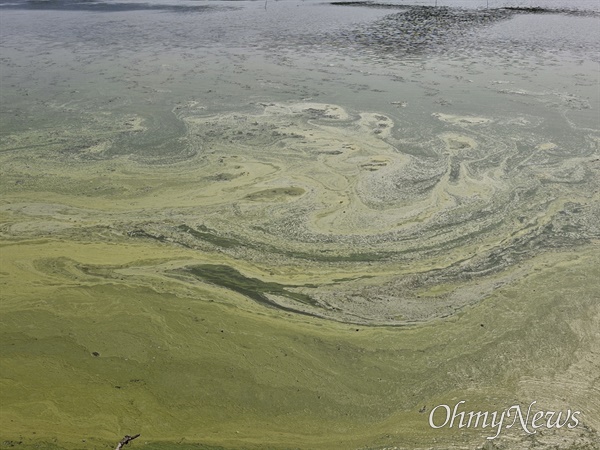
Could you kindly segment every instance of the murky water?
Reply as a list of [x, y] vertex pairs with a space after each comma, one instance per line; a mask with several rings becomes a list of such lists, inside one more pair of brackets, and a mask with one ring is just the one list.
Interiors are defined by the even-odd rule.
[[[230, 200], [224, 198], [201, 222], [246, 240], [258, 240], [264, 251], [303, 254], [308, 248], [328, 242], [336, 258], [367, 260], [386, 248], [385, 258], [413, 261], [451, 249], [458, 250], [477, 239], [495, 239], [498, 224], [504, 223], [503, 234], [524, 229], [526, 210], [546, 209], [551, 198], [563, 191], [565, 201], [595, 184], [588, 162], [595, 158], [599, 107], [598, 75], [599, 17], [595, 2], [540, 2], [544, 10], [524, 10], [519, 2], [507, 2], [489, 9], [473, 3], [448, 2], [439, 8], [396, 2], [396, 6], [342, 5], [308, 2], [230, 2], [40, 2], [4, 3], [2, 34], [4, 151], [23, 159], [34, 149], [52, 149], [37, 158], [109, 160], [124, 156], [141, 163], [164, 164], [211, 157], [214, 152], [277, 162], [276, 137], [256, 141], [255, 133], [266, 133], [247, 125], [274, 105], [333, 104], [350, 114], [334, 126], [348, 126], [349, 140], [356, 127], [376, 127], [370, 147], [389, 146], [384, 152], [367, 161], [352, 155], [332, 158], [369, 166], [372, 174], [320, 173], [304, 146], [341, 146], [335, 127], [330, 129], [333, 145], [326, 136], [305, 139], [318, 131], [309, 114], [298, 122], [293, 111], [279, 110], [282, 118], [271, 117], [273, 133], [299, 133], [305, 140], [295, 151], [305, 155], [304, 168], [284, 168], [270, 183], [290, 176], [291, 190], [315, 191], [290, 205], [262, 205], [263, 218], [239, 222], [227, 212]], [[526, 244], [515, 241], [510, 245], [489, 244], [497, 250], [471, 263], [493, 270], [505, 269]], [[577, 230], [534, 245], [526, 254], [532, 256], [545, 247], [574, 245], [596, 236], [597, 228], [578, 224]], [[234, 122], [225, 126], [206, 118], [221, 114]], [[330, 176], [347, 178], [340, 186], [322, 184]], [[383, 114], [389, 124], [366, 118], [363, 112]], [[351, 202], [348, 211], [327, 206], [331, 202]], [[433, 276], [437, 281], [461, 276], [449, 267], [447, 275]], [[521, 203], [514, 201], [522, 190], [536, 194]], [[119, 126], [134, 128], [141, 123], [137, 132], [116, 132]], [[167, 227], [163, 232], [182, 240], [180, 233]], [[257, 190], [256, 180], [237, 189]], [[513, 254], [507, 262], [498, 258], [497, 252]], [[545, 232], [540, 228], [528, 240], [540, 239]], [[534, 166], [538, 171], [539, 184], [531, 183]], [[293, 171], [305, 174], [306, 180], [294, 179]], [[218, 181], [238, 176], [223, 172]], [[297, 147], [286, 139], [280, 145]], [[209, 165], [204, 171], [220, 170]]]
[[[10, 246], [2, 273], [11, 333], [28, 335], [22, 353], [37, 352], [37, 328], [59, 335], [43, 350], [58, 348], [55, 357], [108, 382], [109, 395], [82, 382], [76, 402], [54, 408], [71, 425], [91, 400], [108, 399], [99, 409], [121, 426], [127, 416], [157, 439], [174, 440], [172, 430], [211, 429], [211, 443], [233, 442], [242, 447], [269, 440], [274, 447], [331, 448], [329, 439], [310, 441], [313, 428], [326, 435], [346, 419], [359, 438], [340, 429], [340, 448], [370, 448], [374, 442], [417, 448], [435, 445], [424, 427], [399, 431], [385, 423], [383, 438], [365, 430], [374, 416], [386, 421], [396, 410], [388, 396], [405, 405], [410, 423], [421, 424], [421, 402], [414, 393], [439, 401], [462, 386], [490, 401], [502, 384], [510, 401], [528, 388], [554, 407], [555, 383], [540, 372], [559, 356], [572, 364], [564, 390], [588, 410], [586, 434], [598, 429], [598, 403], [586, 393], [596, 388], [592, 361], [597, 353], [594, 305], [599, 289], [594, 264], [600, 232], [600, 170], [599, 9], [597, 1], [443, 0], [402, 1], [347, 5], [313, 1], [0, 1], [0, 121], [1, 238]], [[26, 429], [39, 416], [26, 410], [50, 390], [36, 374], [49, 368], [44, 360], [25, 374], [30, 384], [10, 390], [9, 409]], [[264, 349], [287, 338], [297, 353], [286, 366]], [[152, 367], [130, 368], [157, 344], [172, 349], [152, 356]], [[136, 400], [164, 395], [123, 413], [122, 391]], [[274, 417], [283, 417], [269, 437], [252, 435]], [[124, 317], [136, 322], [108, 335], [105, 330]], [[300, 381], [296, 374], [316, 361], [320, 367]], [[225, 340], [227, 326], [242, 331], [239, 341]], [[324, 409], [320, 395], [337, 392]], [[405, 329], [416, 330], [410, 345], [405, 343]], [[228, 366], [227, 381], [214, 367]], [[23, 365], [16, 358], [10, 367], [16, 374]], [[299, 418], [298, 430], [290, 428], [289, 417]], [[113, 373], [127, 373], [127, 380], [112, 380]], [[186, 382], [200, 379], [206, 392]], [[419, 370], [399, 376], [397, 367]], [[577, 307], [571, 310], [560, 303], [566, 298]], [[322, 374], [332, 374], [327, 385], [320, 384]], [[69, 390], [79, 381], [59, 381]], [[568, 380], [584, 380], [573, 389]], [[22, 323], [36, 325], [25, 333]]]

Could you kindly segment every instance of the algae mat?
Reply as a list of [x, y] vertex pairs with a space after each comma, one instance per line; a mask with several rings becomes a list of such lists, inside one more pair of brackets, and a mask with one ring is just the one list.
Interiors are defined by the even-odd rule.
[[178, 105], [172, 113], [183, 131], [170, 152], [159, 155], [122, 154], [118, 147], [130, 141], [142, 142], [153, 131], [143, 117], [104, 115], [77, 129], [63, 128], [63, 139], [41, 130], [16, 132], [5, 138], [2, 156], [2, 431], [3, 447], [99, 448], [113, 445], [125, 434], [143, 434], [133, 445], [151, 448], [475, 448], [495, 433], [480, 429], [432, 429], [427, 419], [433, 407], [465, 400], [473, 411], [494, 411], [535, 401], [541, 411], [581, 410], [581, 427], [536, 434], [533, 441], [517, 429], [505, 430], [493, 443], [501, 448], [529, 448], [531, 444], [594, 449], [599, 425], [599, 286], [597, 140], [593, 131], [577, 132], [579, 147], [528, 132], [527, 118], [433, 114], [439, 127], [425, 144], [385, 114], [346, 110], [338, 105], [302, 102], [253, 104], [244, 112], [212, 113], [195, 100]]
[[[441, 8], [356, 2], [349, 6], [310, 2], [210, 2], [62, 2], [2, 2], [0, 118], [0, 448], [5, 449], [112, 449], [124, 435], [142, 433], [128, 448], [177, 449], [597, 449], [600, 412], [600, 201], [597, 1], [539, 2], [552, 8], [462, 9], [482, 2], [446, 0]], [[511, 427], [442, 425], [444, 409], [439, 405], [492, 414], [519, 404], [526, 412], [561, 412], [562, 429], [548, 425], [529, 435], [517, 422]], [[579, 421], [573, 429], [565, 424], [566, 415]]]

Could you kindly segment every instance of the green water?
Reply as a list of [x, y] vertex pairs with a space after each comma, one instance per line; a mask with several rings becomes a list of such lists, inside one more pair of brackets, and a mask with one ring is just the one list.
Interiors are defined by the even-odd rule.
[[[594, 14], [560, 14], [482, 13], [410, 9], [410, 27], [398, 9], [336, 6], [306, 2], [207, 4], [187, 5], [101, 4], [3, 10], [0, 175], [1, 448], [113, 449], [124, 435], [141, 433], [130, 448], [285, 449], [483, 448], [490, 433], [481, 429], [431, 429], [427, 417], [434, 406], [464, 400], [475, 411], [501, 411], [517, 403], [554, 411], [581, 410], [581, 427], [535, 435], [539, 448], [596, 448], [600, 398], [598, 380], [599, 274], [599, 96]], [[492, 442], [499, 448], [528, 447], [532, 439], [515, 427]]]

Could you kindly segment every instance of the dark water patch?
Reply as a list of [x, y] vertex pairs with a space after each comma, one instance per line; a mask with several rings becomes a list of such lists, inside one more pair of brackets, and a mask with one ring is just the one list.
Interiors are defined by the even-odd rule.
[[169, 239], [165, 236], [161, 234], [155, 234], [149, 233], [141, 229], [136, 229], [131, 231], [130, 231], [126, 234], [130, 237], [138, 237], [147, 238], [159, 241], [160, 242], [167, 242]]
[[[283, 249], [271, 244], [245, 241], [231, 237], [222, 236], [219, 232], [204, 225], [199, 225], [195, 228], [182, 224], [177, 227], [176, 230], [187, 234], [195, 239], [203, 241], [222, 249], [244, 249], [260, 252], [264, 254], [281, 255], [290, 258], [329, 263], [356, 262], [367, 262], [382, 261], [390, 258], [396, 252], [365, 252], [340, 254], [326, 250], [322, 250], [313, 252], [305, 252]], [[148, 233], [141, 230], [135, 230], [128, 233], [133, 237], [141, 237], [157, 239], [165, 242], [166, 238], [163, 234], [156, 235], [152, 233]], [[179, 234], [172, 237], [171, 240], [186, 247], [193, 248], [193, 242], [189, 243]]]
[[561, 14], [578, 16], [583, 17], [600, 17], [600, 12], [596, 11], [586, 10], [578, 10], [562, 8], [554, 8], [532, 7], [505, 7], [500, 9], [507, 11], [518, 13], [541, 14]]
[[249, 200], [259, 201], [262, 200], [271, 200], [280, 198], [295, 197], [300, 196], [305, 193], [304, 189], [296, 187], [289, 187], [287, 188], [276, 188], [263, 190], [249, 194], [245, 198]]
[[455, 183], [459, 180], [460, 176], [460, 172], [461, 166], [459, 161], [452, 161], [450, 167], [449, 180], [451, 183]]
[[415, 6], [399, 13], [389, 15], [372, 23], [358, 27], [353, 30], [344, 30], [328, 36], [328, 40], [336, 47], [356, 48], [374, 51], [381, 56], [390, 56], [417, 55], [435, 53], [446, 53], [451, 47], [456, 47], [458, 42], [463, 42], [473, 30], [510, 18], [513, 13], [503, 10], [470, 10], [442, 7]]
[[234, 268], [226, 265], [219, 265], [203, 264], [185, 268], [183, 271], [191, 274], [202, 281], [217, 285], [237, 292], [258, 302], [265, 305], [280, 308], [280, 305], [268, 298], [267, 294], [282, 296], [301, 303], [314, 306], [316, 303], [311, 297], [305, 294], [293, 292], [288, 290], [291, 286], [288, 286], [273, 282], [268, 282], [255, 278], [246, 277]]
[[331, 2], [330, 5], [341, 6], [353, 6], [373, 8], [380, 9], [407, 9], [412, 7], [408, 5], [389, 4], [385, 3], [379, 3], [371, 1], [341, 1], [339, 2]]
[[187, 225], [179, 225], [178, 229], [198, 239], [205, 241], [222, 248], [232, 248], [245, 246], [243, 243], [235, 239], [225, 237], [218, 235], [216, 231], [209, 228], [203, 225], [199, 225], [197, 230]]
[[[408, 57], [437, 56], [442, 55], [463, 58], [468, 55], [505, 53], [514, 56], [515, 52], [530, 58], [532, 52], [552, 52], [573, 50], [574, 45], [581, 47], [574, 50], [589, 52], [597, 52], [597, 46], [582, 44], [568, 36], [562, 36], [558, 30], [553, 29], [543, 34], [543, 39], [519, 41], [509, 35], [491, 39], [486, 36], [486, 31], [494, 25], [521, 17], [544, 14], [549, 17], [572, 16], [573, 20], [584, 17], [591, 18], [600, 17], [600, 12], [589, 10], [576, 10], [563, 8], [513, 7], [489, 9], [471, 9], [448, 7], [418, 6], [402, 6], [403, 11], [388, 15], [371, 23], [359, 25], [353, 28], [346, 28], [322, 35], [319, 41], [324, 45], [330, 45], [341, 51], [365, 52], [369, 59], [386, 61]], [[359, 2], [335, 2], [331, 5], [346, 6], [360, 6], [372, 8], [394, 7], [383, 3]], [[560, 34], [549, 42], [547, 35], [556, 34]]]
[[7, 9], [30, 10], [53, 10], [72, 11], [115, 12], [140, 11], [157, 11], [180, 12], [186, 13], [191, 12], [203, 12], [217, 9], [221, 10], [225, 8], [231, 9], [230, 5], [227, 7], [212, 5], [188, 5], [166, 4], [139, 3], [119, 2], [105, 2], [93, 0], [32, 0], [22, 1], [0, 0], [0, 8]]

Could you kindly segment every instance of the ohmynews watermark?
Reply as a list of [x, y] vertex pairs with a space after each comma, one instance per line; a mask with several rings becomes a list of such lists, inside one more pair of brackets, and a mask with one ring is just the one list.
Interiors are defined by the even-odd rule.
[[539, 428], [556, 429], [566, 427], [572, 429], [578, 427], [580, 411], [573, 411], [569, 409], [565, 412], [545, 411], [538, 411], [532, 414], [532, 408], [537, 402], [533, 401], [524, 413], [520, 405], [514, 405], [503, 411], [484, 412], [480, 411], [458, 411], [466, 401], [462, 399], [452, 408], [448, 405], [439, 405], [433, 408], [429, 415], [429, 424], [433, 429], [445, 428], [479, 428], [484, 429], [491, 428], [495, 434], [485, 439], [492, 440], [498, 437], [503, 429], [510, 429], [518, 425], [528, 434], [535, 434]]

